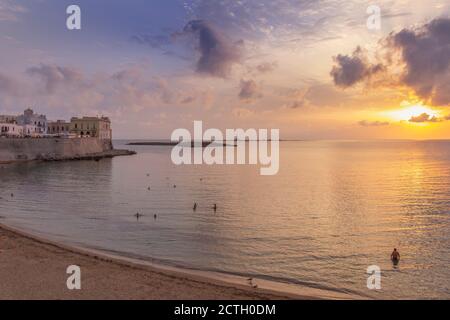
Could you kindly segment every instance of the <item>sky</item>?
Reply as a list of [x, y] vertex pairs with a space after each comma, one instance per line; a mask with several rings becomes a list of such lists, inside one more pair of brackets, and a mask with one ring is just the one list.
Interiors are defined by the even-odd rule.
[[[359, 0], [338, 1], [334, 0], [97, 0], [0, 0], [0, 114], [17, 114], [29, 107], [53, 120], [85, 115], [111, 117], [114, 138], [133, 139], [169, 139], [172, 131], [178, 128], [193, 129], [193, 120], [203, 120], [205, 128], [269, 128], [279, 129], [282, 139], [450, 139], [450, 2], [446, 0], [380, 0], [371, 2]], [[66, 26], [66, 8], [74, 3], [81, 8], [81, 30], [68, 30]], [[367, 21], [374, 12], [366, 12], [371, 4], [381, 8], [379, 29], [368, 28]]]

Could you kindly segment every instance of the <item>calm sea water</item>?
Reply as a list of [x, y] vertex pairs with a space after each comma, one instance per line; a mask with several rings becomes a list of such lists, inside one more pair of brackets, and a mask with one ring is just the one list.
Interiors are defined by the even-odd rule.
[[[259, 166], [173, 166], [170, 159], [170, 147], [135, 147], [139, 155], [105, 160], [51, 163], [32, 163], [0, 167], [0, 221], [50, 236], [68, 243], [103, 249], [178, 266], [257, 277], [284, 283], [321, 288], [376, 298], [450, 298], [450, 142], [442, 141], [415, 142], [411, 141], [385, 142], [282, 142], [280, 149], [280, 173], [275, 176], [259, 176]], [[382, 291], [368, 291], [366, 268], [377, 264], [382, 270]], [[395, 269], [390, 260], [390, 253], [395, 246], [403, 256], [400, 265]], [[138, 220], [133, 216], [138, 212], [145, 215]], [[198, 203], [197, 212], [192, 210], [194, 202]], [[215, 202], [218, 206], [217, 212], [211, 209]], [[116, 142], [116, 147], [125, 147], [122, 142]]]

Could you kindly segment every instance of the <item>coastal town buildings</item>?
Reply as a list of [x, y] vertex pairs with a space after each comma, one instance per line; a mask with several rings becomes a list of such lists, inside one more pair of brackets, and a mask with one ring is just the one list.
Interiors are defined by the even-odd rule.
[[27, 125], [31, 125], [36, 127], [35, 133], [40, 134], [46, 134], [47, 132], [47, 119], [45, 115], [43, 115], [35, 114], [33, 110], [31, 109], [26, 109], [23, 114], [17, 117], [17, 124], [23, 126]]
[[33, 124], [26, 124], [21, 126], [22, 128], [22, 137], [31, 137], [36, 138], [34, 137], [39, 137], [44, 136], [40, 133], [40, 129], [38, 129], [38, 127]]
[[11, 115], [0, 115], [0, 123], [17, 123], [17, 116]]
[[93, 137], [98, 138], [104, 140], [109, 140], [112, 138], [111, 123], [108, 117], [85, 117], [79, 118], [75, 117], [71, 119], [70, 132], [74, 134], [78, 137]]
[[48, 124], [47, 130], [47, 134], [52, 135], [69, 135], [70, 133], [70, 129], [71, 123], [67, 122], [64, 120], [59, 120], [55, 121], [49, 121]]
[[0, 134], [1, 136], [14, 137], [19, 137], [23, 136], [24, 128], [23, 126], [18, 125], [14, 123], [1, 123], [0, 121]]
[[64, 120], [48, 121], [46, 115], [35, 114], [32, 109], [26, 109], [23, 114], [18, 116], [10, 115], [0, 115], [0, 136], [5, 137], [19, 137], [24, 138], [31, 137], [35, 138], [56, 137], [54, 136], [69, 138], [97, 138], [103, 140], [112, 140], [112, 135], [111, 122], [109, 118], [105, 117], [74, 117], [68, 122]]

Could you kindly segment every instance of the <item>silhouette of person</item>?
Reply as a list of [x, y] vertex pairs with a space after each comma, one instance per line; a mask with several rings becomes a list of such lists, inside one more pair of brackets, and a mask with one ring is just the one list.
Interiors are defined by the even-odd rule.
[[394, 248], [394, 250], [391, 255], [391, 260], [395, 263], [393, 264], [397, 264], [400, 260], [400, 255], [396, 248]]

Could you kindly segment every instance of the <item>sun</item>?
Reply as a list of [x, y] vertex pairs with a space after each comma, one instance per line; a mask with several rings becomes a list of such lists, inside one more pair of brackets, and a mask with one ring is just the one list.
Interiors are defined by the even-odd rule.
[[430, 107], [419, 104], [415, 104], [417, 105], [408, 106], [401, 109], [390, 111], [388, 113], [389, 118], [396, 121], [408, 121], [413, 117], [417, 117], [425, 113], [429, 115], [431, 117], [429, 118], [434, 117], [438, 118], [439, 116], [439, 112], [430, 108]]

